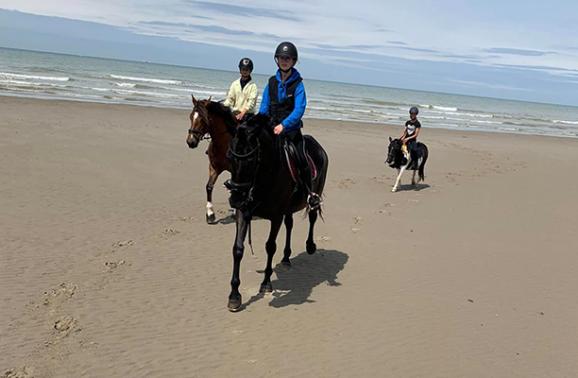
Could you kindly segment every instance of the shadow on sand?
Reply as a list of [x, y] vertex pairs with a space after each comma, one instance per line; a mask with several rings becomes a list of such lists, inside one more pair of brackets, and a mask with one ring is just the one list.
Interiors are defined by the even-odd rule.
[[400, 184], [397, 191], [420, 191], [431, 187], [429, 186], [431, 185], [420, 183], [414, 185], [408, 184], [402, 185], [404, 184]]
[[[276, 279], [272, 281], [273, 290], [272, 299], [268, 305], [279, 308], [291, 305], [296, 305], [315, 302], [309, 298], [314, 288], [321, 284], [326, 283], [330, 286], [339, 286], [341, 285], [337, 280], [338, 273], [343, 270], [349, 258], [347, 254], [339, 251], [319, 249], [314, 255], [310, 255], [304, 252], [291, 259], [292, 266], [288, 268], [280, 264], [275, 267]], [[257, 294], [250, 298], [241, 308], [244, 309], [260, 299], [267, 298], [271, 298], [269, 295]]]

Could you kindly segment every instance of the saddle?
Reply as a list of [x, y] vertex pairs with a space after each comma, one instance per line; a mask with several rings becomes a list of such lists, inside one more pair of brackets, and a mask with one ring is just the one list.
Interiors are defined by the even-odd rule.
[[[296, 146], [289, 140], [285, 140], [283, 144], [283, 148], [284, 156], [292, 178], [295, 184], [299, 184], [299, 157]], [[312, 180], [316, 180], [318, 173], [317, 168], [311, 157], [307, 151], [307, 144], [304, 138], [305, 157], [307, 161], [308, 166], [311, 173]]]

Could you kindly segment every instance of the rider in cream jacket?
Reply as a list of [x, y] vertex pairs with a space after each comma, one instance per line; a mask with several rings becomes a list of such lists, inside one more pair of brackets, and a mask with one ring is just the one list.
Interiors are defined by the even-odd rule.
[[256, 105], [258, 97], [258, 92], [257, 85], [252, 81], [251, 74], [253, 67], [252, 61], [248, 58], [244, 58], [240, 61], [239, 66], [241, 77], [233, 82], [231, 85], [226, 99], [223, 105], [230, 107], [232, 111], [236, 116], [239, 121], [247, 114], [254, 114], [256, 109]]

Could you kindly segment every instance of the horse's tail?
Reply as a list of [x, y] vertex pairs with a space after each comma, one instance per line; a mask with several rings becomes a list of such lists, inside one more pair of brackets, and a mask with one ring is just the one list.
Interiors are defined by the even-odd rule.
[[[317, 177], [313, 181], [313, 186], [312, 190], [322, 198], [324, 197], [323, 192], [326, 180], [329, 162], [328, 156], [326, 152], [316, 139], [309, 135], [304, 135], [303, 137], [306, 141], [307, 150], [316, 166], [317, 170]], [[318, 212], [322, 218], [322, 211], [320, 206], [319, 210]]]
[[420, 182], [425, 180], [425, 173], [424, 171], [426, 162], [428, 158], [428, 149], [426, 145], [422, 143], [423, 149], [423, 158], [421, 163], [418, 169], [418, 174]]

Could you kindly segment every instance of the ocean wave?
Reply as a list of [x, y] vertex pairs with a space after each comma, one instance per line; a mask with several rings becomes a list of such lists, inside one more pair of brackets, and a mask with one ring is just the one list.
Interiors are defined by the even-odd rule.
[[39, 91], [48, 89], [61, 90], [68, 88], [69, 86], [61, 84], [49, 83], [34, 82], [15, 80], [0, 80], [0, 87], [16, 89], [35, 90], [39, 90]]
[[115, 85], [120, 87], [127, 88], [134, 88], [138, 85], [134, 83], [116, 82], [115, 81]]
[[420, 104], [419, 107], [423, 108], [439, 110], [444, 111], [455, 112], [459, 111], [457, 107], [450, 107], [437, 105], [425, 104]]
[[166, 84], [181, 85], [183, 81], [175, 80], [163, 79], [151, 78], [135, 77], [110, 74], [109, 76], [114, 79], [123, 80], [142, 82], [148, 82], [162, 84]]
[[578, 121], [574, 121], [558, 120], [553, 120], [550, 122], [557, 124], [574, 125], [578, 125]]
[[29, 79], [34, 80], [57, 81], [62, 82], [67, 81], [71, 81], [71, 77], [58, 77], [48, 76], [30, 75], [18, 74], [14, 73], [0, 72], [0, 78], [28, 80]]
[[476, 120], [471, 120], [468, 122], [472, 122], [484, 124], [498, 124], [500, 125], [504, 123], [500, 122], [494, 121]]
[[448, 107], [433, 105], [433, 109], [452, 112], [457, 112], [458, 110], [458, 108], [456, 107]]
[[469, 116], [467, 117], [485, 118], [494, 118], [494, 116], [493, 114], [475, 113], [469, 113], [459, 112], [460, 115]]
[[133, 96], [146, 96], [150, 97], [171, 98], [177, 98], [181, 97], [181, 96], [173, 94], [154, 92], [143, 91], [131, 90], [113, 89], [112, 91], [115, 93], [124, 95]]

